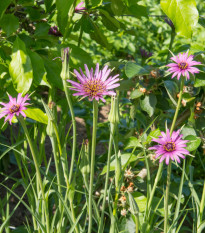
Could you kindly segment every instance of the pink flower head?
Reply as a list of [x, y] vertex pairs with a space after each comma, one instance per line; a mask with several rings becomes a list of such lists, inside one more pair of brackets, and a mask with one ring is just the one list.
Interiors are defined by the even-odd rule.
[[194, 61], [193, 60], [194, 56], [192, 55], [188, 56], [188, 52], [184, 53], [181, 53], [176, 56], [169, 58], [171, 59], [176, 63], [171, 63], [166, 66], [171, 67], [167, 70], [171, 73], [173, 73], [172, 77], [173, 79], [176, 75], [178, 80], [179, 80], [181, 76], [182, 75], [187, 77], [187, 79], [190, 79], [189, 72], [193, 74], [194, 76], [194, 73], [199, 73], [200, 70], [195, 67], [192, 66], [196, 65], [200, 65], [202, 63]]
[[78, 13], [85, 11], [87, 9], [85, 7], [81, 7], [84, 3], [84, 1], [80, 2], [75, 8], [75, 12]]
[[171, 136], [169, 131], [167, 128], [166, 134], [163, 132], [161, 132], [161, 137], [160, 135], [158, 139], [153, 139], [151, 140], [158, 143], [158, 145], [153, 145], [155, 146], [148, 148], [151, 150], [156, 150], [155, 154], [156, 154], [155, 158], [161, 156], [160, 160], [159, 161], [160, 163], [164, 160], [166, 159], [166, 163], [168, 166], [170, 158], [172, 159], [170, 160], [176, 160], [179, 164], [180, 162], [179, 156], [180, 157], [184, 159], [185, 159], [185, 156], [183, 155], [187, 155], [190, 153], [183, 147], [186, 147], [186, 142], [187, 144], [188, 140], [183, 140], [181, 139], [183, 135], [181, 134], [180, 136], [180, 130], [176, 131], [173, 132]]
[[69, 88], [77, 92], [72, 95], [77, 96], [79, 96], [88, 97], [91, 102], [94, 98], [95, 98], [98, 102], [100, 98], [103, 102], [106, 102], [104, 98], [102, 97], [105, 95], [116, 95], [116, 93], [109, 89], [113, 89], [119, 86], [120, 86], [120, 84], [115, 82], [119, 82], [118, 74], [113, 77], [109, 76], [111, 72], [111, 68], [109, 70], [107, 65], [101, 70], [99, 70], [99, 64], [96, 65], [96, 68], [94, 73], [92, 67], [90, 71], [89, 70], [86, 64], [85, 63], [85, 68], [86, 76], [83, 72], [81, 68], [80, 69], [81, 74], [76, 70], [74, 70], [75, 75], [76, 73], [77, 79], [81, 82], [79, 83], [75, 82], [71, 80], [66, 80], [69, 82], [73, 85], [73, 88]]
[[12, 119], [15, 114], [16, 114], [18, 117], [20, 113], [23, 117], [26, 117], [25, 113], [22, 111], [26, 109], [25, 105], [26, 106], [30, 104], [28, 103], [24, 103], [28, 100], [31, 100], [28, 97], [28, 95], [25, 95], [23, 98], [21, 93], [19, 93], [17, 97], [18, 98], [13, 98], [12, 96], [8, 95], [10, 101], [7, 103], [0, 102], [0, 104], [4, 106], [4, 107], [0, 109], [0, 119], [6, 115], [5, 122], [9, 119], [9, 123], [11, 124]]

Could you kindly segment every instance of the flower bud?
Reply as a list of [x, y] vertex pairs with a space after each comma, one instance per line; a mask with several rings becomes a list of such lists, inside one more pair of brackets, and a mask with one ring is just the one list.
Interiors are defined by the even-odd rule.
[[110, 113], [108, 117], [108, 119], [111, 123], [116, 124], [118, 124], [120, 120], [119, 119], [119, 108], [118, 99], [118, 95], [114, 96], [112, 96], [111, 99], [111, 106]]
[[69, 79], [69, 56], [70, 50], [68, 47], [61, 50], [62, 67], [62, 70], [60, 75], [63, 80], [65, 80]]

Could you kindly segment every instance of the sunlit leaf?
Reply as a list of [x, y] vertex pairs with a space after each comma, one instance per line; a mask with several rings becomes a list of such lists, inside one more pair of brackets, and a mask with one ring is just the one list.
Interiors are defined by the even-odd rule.
[[14, 88], [15, 88], [17, 92], [24, 94], [28, 92], [32, 83], [33, 77], [33, 73], [31, 61], [29, 56], [28, 56], [24, 42], [18, 37], [17, 37], [14, 43], [13, 48], [12, 59], [9, 66], [9, 72], [11, 76], [13, 82]]
[[26, 108], [28, 109], [24, 110], [25, 113], [27, 117], [28, 117], [36, 121], [40, 122], [44, 124], [47, 124], [48, 122], [48, 118], [46, 114], [41, 110], [37, 108]]
[[196, 25], [198, 21], [199, 14], [197, 9], [196, 6], [196, 1], [194, 0], [185, 0], [187, 1], [181, 0], [161, 0], [160, 2], [162, 9], [167, 16], [171, 19], [175, 27], [176, 32], [180, 35], [187, 37], [191, 37], [193, 29]]

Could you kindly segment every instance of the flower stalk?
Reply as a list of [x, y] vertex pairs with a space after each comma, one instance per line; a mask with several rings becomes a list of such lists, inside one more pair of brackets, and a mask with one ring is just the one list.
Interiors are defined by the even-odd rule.
[[37, 176], [37, 180], [41, 190], [42, 196], [44, 202], [45, 208], [46, 226], [47, 232], [50, 232], [49, 213], [48, 210], [48, 202], [47, 204], [46, 199], [44, 191], [43, 183], [41, 177], [40, 171], [39, 169], [39, 165], [37, 161], [37, 156], [36, 158], [37, 152], [35, 146], [33, 144], [28, 131], [24, 120], [23, 117], [19, 116], [18, 115], [18, 120], [19, 120], [25, 133], [27, 140], [29, 144], [30, 148], [34, 163], [36, 171]]
[[94, 98], [93, 103], [93, 129], [92, 140], [91, 155], [91, 159], [90, 176], [89, 193], [89, 220], [88, 233], [91, 233], [92, 231], [92, 205], [93, 183], [94, 175], [95, 159], [96, 141], [97, 126], [98, 114], [98, 103]]
[[[167, 233], [168, 231], [168, 210], [169, 194], [170, 186], [171, 174], [171, 170], [172, 162], [170, 161], [167, 168], [167, 182], [166, 187], [165, 204], [165, 209], [164, 226], [164, 233]], [[179, 97], [175, 113], [172, 123], [170, 131], [170, 136], [172, 135], [175, 125], [180, 108], [181, 102], [183, 91], [183, 89], [185, 78], [186, 77], [182, 76], [181, 81]]]

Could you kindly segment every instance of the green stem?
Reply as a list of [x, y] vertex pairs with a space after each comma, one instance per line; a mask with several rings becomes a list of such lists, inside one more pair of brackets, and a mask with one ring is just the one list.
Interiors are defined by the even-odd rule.
[[111, 123], [110, 126], [110, 133], [109, 146], [108, 153], [107, 166], [107, 170], [105, 183], [104, 194], [102, 208], [102, 210], [100, 224], [98, 232], [100, 233], [103, 232], [103, 225], [104, 213], [106, 200], [108, 185], [109, 178], [110, 166], [110, 162], [112, 151], [112, 146], [114, 138], [115, 124]]
[[93, 103], [93, 129], [92, 140], [91, 157], [91, 168], [89, 190], [89, 220], [88, 233], [91, 233], [92, 229], [92, 200], [93, 186], [94, 172], [95, 162], [95, 158], [96, 140], [97, 123], [98, 117], [98, 103], [94, 98]]
[[79, 38], [78, 42], [78, 46], [79, 48], [81, 43], [83, 32], [83, 27], [81, 26]]
[[[170, 160], [167, 170], [167, 183], [166, 187], [165, 204], [165, 210], [164, 227], [164, 233], [167, 233], [168, 229], [168, 209], [169, 193], [170, 185], [171, 171], [171, 167], [172, 163]], [[181, 102], [183, 91], [184, 82], [185, 78], [186, 77], [182, 76], [181, 81], [179, 97], [175, 113], [172, 123], [172, 125], [170, 131], [170, 136], [172, 135], [175, 125], [180, 108]]]
[[202, 220], [204, 211], [203, 213], [205, 205], [205, 181], [204, 179], [204, 183], [202, 197], [200, 205], [200, 216], [202, 222]]
[[171, 33], [171, 37], [169, 46], [168, 56], [167, 54], [166, 64], [167, 64], [170, 57], [170, 52], [169, 51], [173, 50], [172, 49], [173, 44], [175, 36], [176, 36], [175, 30], [173, 29]]
[[179, 96], [179, 97], [178, 101], [177, 106], [174, 117], [170, 131], [170, 135], [172, 135], [175, 125], [177, 118], [180, 108], [182, 98], [183, 90], [184, 83], [185, 77], [182, 76], [181, 81]]
[[67, 86], [67, 83], [65, 79], [62, 79], [65, 93], [66, 94], [66, 98], [70, 109], [72, 121], [73, 129], [73, 138], [72, 153], [70, 169], [69, 176], [69, 184], [71, 183], [72, 179], [73, 170], [74, 166], [75, 157], [76, 149], [76, 141], [77, 143], [76, 138], [77, 134], [76, 133], [76, 123], [75, 116], [72, 103], [70, 96], [69, 90]]
[[24, 130], [27, 140], [29, 144], [30, 148], [34, 163], [36, 171], [37, 176], [37, 180], [40, 186], [41, 192], [42, 192], [42, 196], [45, 206], [46, 223], [46, 226], [47, 232], [50, 232], [49, 227], [50, 227], [49, 220], [49, 215], [48, 208], [45, 196], [43, 185], [39, 168], [39, 163], [38, 165], [36, 154], [37, 156], [37, 152], [33, 144], [28, 131], [25, 123], [23, 118], [22, 117], [18, 117], [18, 119], [20, 122]]
[[[54, 160], [56, 169], [57, 181], [58, 191], [60, 195], [62, 195], [61, 190], [61, 178], [59, 168], [59, 162], [58, 153], [56, 139], [54, 137], [50, 137], [51, 142], [53, 150]], [[60, 200], [59, 201], [59, 209], [61, 213], [62, 210], [62, 204]]]
[[163, 167], [163, 163], [160, 163], [159, 166], [155, 180], [150, 196], [148, 203], [148, 205], [146, 211], [145, 217], [147, 220], [148, 215], [151, 205], [153, 198], [155, 193], [156, 187], [160, 178], [162, 174]]
[[179, 189], [177, 203], [175, 209], [175, 214], [173, 220], [174, 224], [174, 228], [172, 229], [172, 233], [176, 232], [177, 221], [179, 213], [179, 212], [181, 201], [182, 190], [184, 181], [185, 167], [185, 160], [183, 160], [183, 168], [181, 178]]

